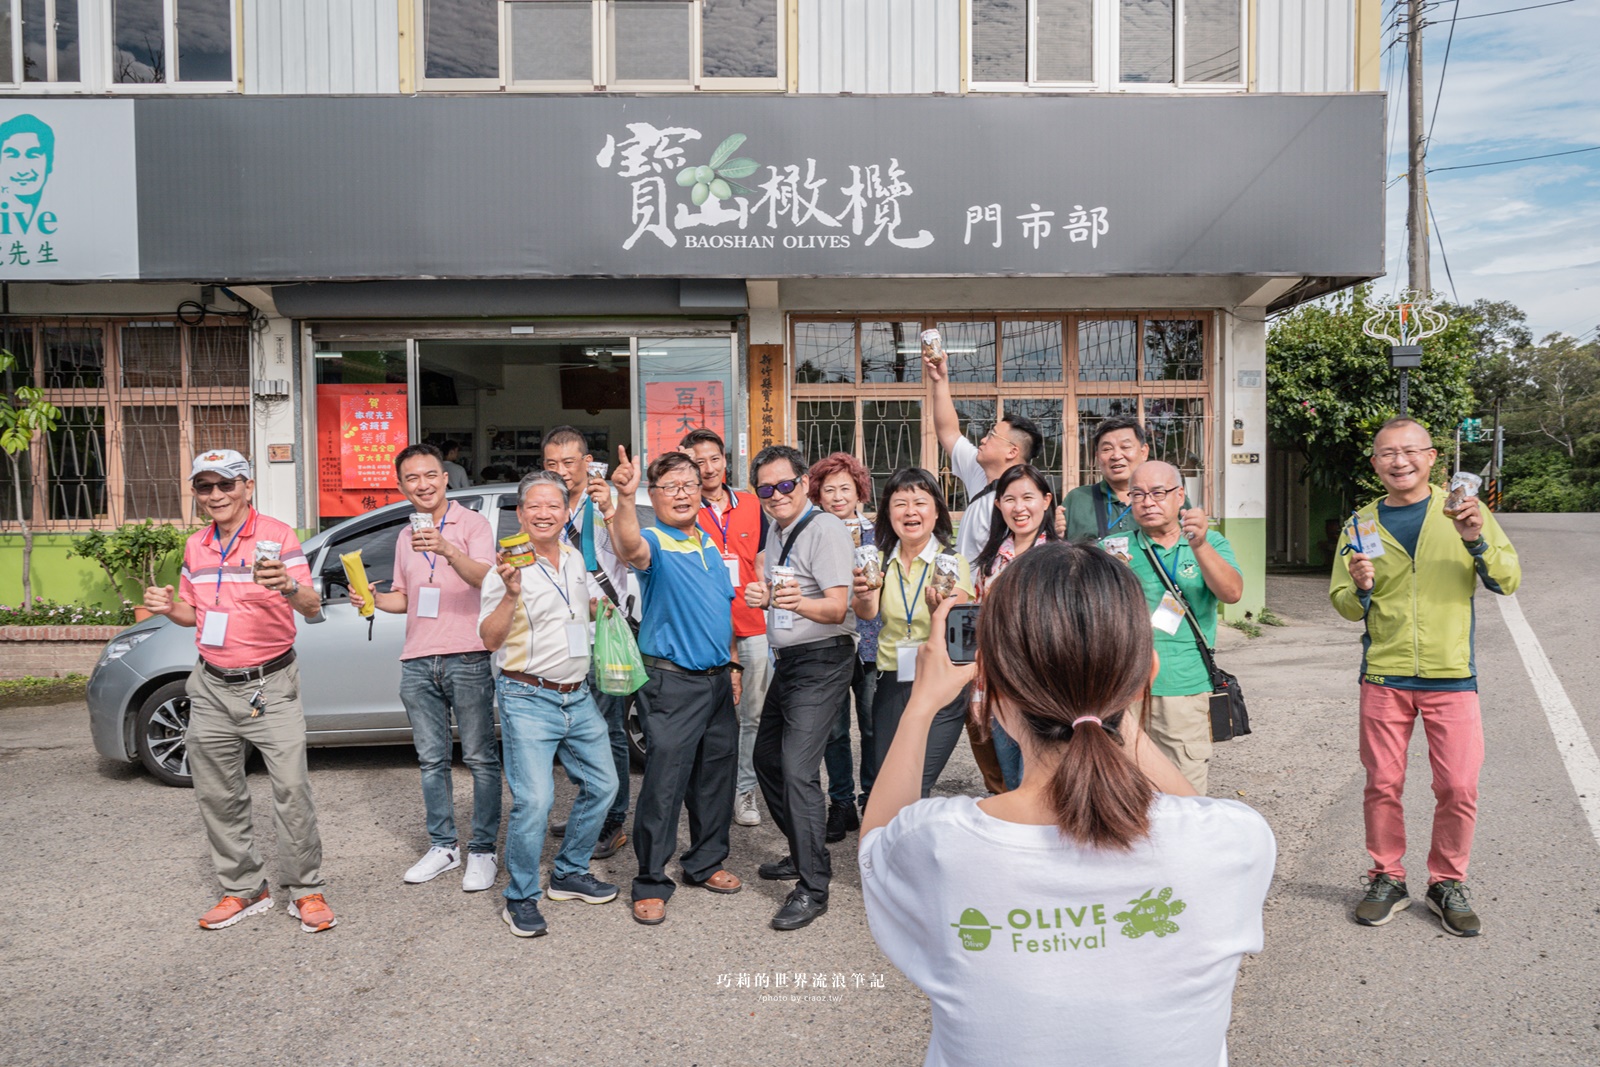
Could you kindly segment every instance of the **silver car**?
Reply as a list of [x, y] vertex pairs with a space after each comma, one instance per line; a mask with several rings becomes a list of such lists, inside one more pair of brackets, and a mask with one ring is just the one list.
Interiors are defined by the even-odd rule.
[[[360, 549], [369, 580], [375, 583], [391, 579], [398, 532], [414, 509], [403, 502], [351, 519], [305, 540], [304, 546], [315, 586], [323, 597], [325, 621], [313, 624], [296, 614], [300, 635], [296, 645], [309, 745], [316, 746], [410, 744], [412, 734], [399, 695], [404, 618], [379, 612], [371, 628], [350, 604], [340, 555]], [[191, 785], [186, 746], [189, 706], [184, 682], [196, 663], [195, 631], [158, 616], [122, 631], [108, 643], [88, 681], [87, 698], [92, 736], [99, 754], [124, 764], [138, 760], [160, 781], [175, 786]], [[519, 531], [514, 484], [480, 486], [449, 493], [450, 500], [488, 516], [499, 538]], [[643, 734], [630, 699], [628, 729], [635, 767], [643, 764]], [[655, 520], [641, 488], [640, 524], [650, 525]], [[630, 576], [630, 590], [621, 591], [637, 605], [637, 587]]]

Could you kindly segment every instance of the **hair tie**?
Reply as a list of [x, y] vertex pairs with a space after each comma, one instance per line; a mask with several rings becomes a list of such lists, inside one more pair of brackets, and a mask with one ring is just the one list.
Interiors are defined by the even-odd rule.
[[1092, 722], [1097, 726], [1104, 727], [1104, 723], [1100, 717], [1092, 715], [1083, 715], [1074, 720], [1070, 725], [1074, 729], [1080, 724], [1086, 722]]

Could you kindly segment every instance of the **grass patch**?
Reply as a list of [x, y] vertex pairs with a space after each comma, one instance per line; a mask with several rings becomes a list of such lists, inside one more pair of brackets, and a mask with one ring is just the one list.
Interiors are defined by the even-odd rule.
[[26, 677], [19, 679], [0, 680], [0, 707], [38, 706], [82, 699], [85, 695], [88, 678], [83, 674], [72, 673], [63, 678]]
[[1285, 621], [1273, 613], [1270, 608], [1264, 607], [1256, 617], [1256, 621], [1265, 626], [1282, 627], [1287, 625]]
[[1262, 635], [1262, 631], [1260, 627], [1247, 619], [1242, 620], [1226, 621], [1227, 625], [1243, 633], [1250, 638], [1257, 638]]

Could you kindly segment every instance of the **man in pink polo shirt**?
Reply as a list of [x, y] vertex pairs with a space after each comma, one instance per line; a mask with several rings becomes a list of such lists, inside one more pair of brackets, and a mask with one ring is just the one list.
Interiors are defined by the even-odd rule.
[[305, 726], [293, 646], [296, 633], [295, 610], [311, 620], [320, 616], [320, 604], [301, 545], [290, 527], [252, 508], [253, 483], [249, 461], [235, 450], [212, 450], [195, 458], [190, 478], [199, 507], [212, 521], [187, 539], [177, 598], [171, 586], [147, 588], [144, 606], [179, 625], [196, 628], [200, 660], [186, 682], [192, 710], [186, 737], [194, 790], [224, 897], [198, 921], [203, 929], [221, 929], [273, 906], [261, 856], [254, 844], [250, 794], [245, 772], [247, 750], [252, 747], [263, 756], [272, 783], [281, 886], [290, 898], [289, 912], [307, 933], [330, 929], [337, 922], [322, 893], [322, 849], [306, 764]]
[[[462, 889], [470, 893], [490, 888], [497, 874], [496, 842], [501, 818], [501, 766], [494, 726], [494, 685], [488, 651], [478, 634], [479, 588], [494, 559], [494, 536], [487, 518], [447, 499], [448, 474], [440, 449], [422, 442], [403, 449], [396, 457], [398, 487], [417, 510], [398, 536], [392, 591], [374, 593], [377, 609], [407, 616], [400, 695], [408, 715], [421, 768], [422, 788], [430, 849], [403, 874], [405, 883], [420, 884], [462, 864], [453, 807], [451, 715], [453, 711], [462, 746], [463, 758], [472, 773], [474, 787], [472, 828]], [[363, 602], [352, 590], [351, 600], [359, 608]]]

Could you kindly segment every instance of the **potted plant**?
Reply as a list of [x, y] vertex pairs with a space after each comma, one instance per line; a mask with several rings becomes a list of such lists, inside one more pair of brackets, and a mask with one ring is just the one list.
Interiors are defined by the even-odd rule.
[[[111, 533], [95, 531], [81, 537], [71, 552], [73, 556], [94, 561], [104, 571], [113, 590], [125, 604], [130, 602], [124, 583], [131, 580], [137, 584], [136, 597], [147, 587], [155, 585], [160, 566], [172, 552], [181, 550], [188, 536], [188, 530], [146, 519], [143, 523], [128, 523]], [[150, 614], [135, 602], [133, 608], [136, 619], [147, 619]]]

